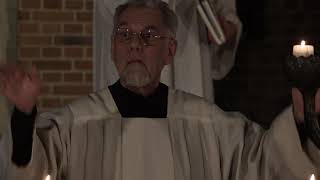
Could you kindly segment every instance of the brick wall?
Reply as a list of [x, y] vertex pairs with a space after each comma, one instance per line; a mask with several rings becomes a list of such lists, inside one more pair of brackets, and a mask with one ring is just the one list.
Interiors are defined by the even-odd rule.
[[92, 91], [92, 20], [93, 0], [19, 0], [18, 17], [18, 42], [19, 60], [28, 66], [32, 64], [38, 68], [41, 78], [43, 82], [41, 95], [38, 104], [41, 110], [63, 105], [77, 97], [88, 93]]

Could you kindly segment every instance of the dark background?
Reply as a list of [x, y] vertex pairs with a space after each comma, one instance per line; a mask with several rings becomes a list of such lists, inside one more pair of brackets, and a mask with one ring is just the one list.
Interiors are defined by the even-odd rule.
[[305, 1], [301, 0], [237, 0], [237, 6], [238, 14], [243, 24], [243, 33], [240, 42], [235, 65], [231, 72], [222, 81], [215, 81], [215, 93], [216, 103], [225, 110], [230, 111], [240, 111], [246, 115], [250, 119], [268, 127], [274, 118], [287, 106], [291, 103], [291, 88], [282, 69], [282, 63], [287, 56], [292, 53], [292, 45], [299, 44], [301, 40], [306, 40], [307, 44], [311, 44], [315, 46], [315, 54], [319, 48], [320, 33], [320, 24], [318, 23], [320, 18], [320, 0], [309, 0]]

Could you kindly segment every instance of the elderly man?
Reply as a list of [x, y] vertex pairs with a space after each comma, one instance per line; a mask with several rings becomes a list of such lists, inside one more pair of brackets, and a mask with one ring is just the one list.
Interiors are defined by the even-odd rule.
[[293, 116], [290, 111], [275, 121], [270, 130], [266, 131], [237, 113], [227, 113], [199, 97], [171, 89], [159, 82], [162, 68], [173, 61], [177, 46], [175, 38], [176, 16], [164, 2], [134, 1], [117, 7], [114, 22], [114, 31], [112, 37], [112, 56], [120, 76], [120, 80], [106, 89], [93, 93], [66, 106], [40, 115], [35, 120], [36, 112], [35, 103], [39, 92], [40, 82], [35, 69], [28, 73], [18, 66], [7, 66], [1, 69], [3, 88], [3, 92], [16, 107], [12, 117], [12, 138], [13, 144], [12, 161], [8, 179], [44, 179], [47, 174], [51, 175], [51, 179], [90, 180], [94, 179], [113, 180], [182, 180], [191, 179], [195, 180], [228, 179], [242, 180], [273, 179], [303, 179], [315, 171], [315, 158], [320, 156], [313, 152], [317, 150], [312, 144], [304, 151], [301, 145]]
[[[221, 45], [216, 44], [211, 35], [206, 29], [206, 26], [197, 10], [200, 0], [161, 0], [168, 3], [170, 8], [174, 11], [178, 19], [178, 25], [176, 39], [178, 43], [177, 50], [174, 61], [163, 69], [160, 80], [170, 87], [203, 97], [209, 101], [214, 101], [214, 85], [213, 80], [219, 80], [225, 77], [234, 65], [235, 57], [236, 52], [241, 33], [242, 25], [237, 15], [236, 6], [236, 0], [208, 0], [208, 1], [219, 17], [219, 21], [225, 34], [226, 42]], [[96, 46], [94, 49], [94, 69], [93, 76], [94, 80], [93, 85], [94, 89], [100, 89], [116, 82], [119, 78], [118, 73], [111, 59], [111, 54], [105, 49], [109, 49], [111, 45], [107, 40], [113, 32], [112, 19], [117, 6], [128, 0], [97, 0], [95, 8], [95, 28], [94, 37]], [[189, 73], [191, 71], [194, 73]]]

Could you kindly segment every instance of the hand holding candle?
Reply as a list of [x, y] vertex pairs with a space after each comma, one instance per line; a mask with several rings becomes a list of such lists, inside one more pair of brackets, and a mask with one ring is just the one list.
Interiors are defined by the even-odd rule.
[[314, 47], [311, 45], [306, 45], [306, 42], [303, 40], [300, 45], [294, 45], [293, 48], [293, 55], [298, 58], [299, 57], [303, 56], [304, 57], [308, 57], [314, 55]]

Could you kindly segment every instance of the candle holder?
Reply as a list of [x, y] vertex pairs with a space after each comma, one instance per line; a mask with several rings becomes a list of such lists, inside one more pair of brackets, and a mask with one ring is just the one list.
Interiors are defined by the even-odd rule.
[[318, 148], [320, 148], [320, 129], [318, 115], [315, 111], [315, 97], [317, 90], [320, 86], [320, 58], [317, 56], [301, 57], [289, 56], [286, 60], [284, 66], [285, 71], [289, 80], [293, 87], [297, 87], [303, 95], [304, 103], [304, 121], [307, 135], [309, 136]]

